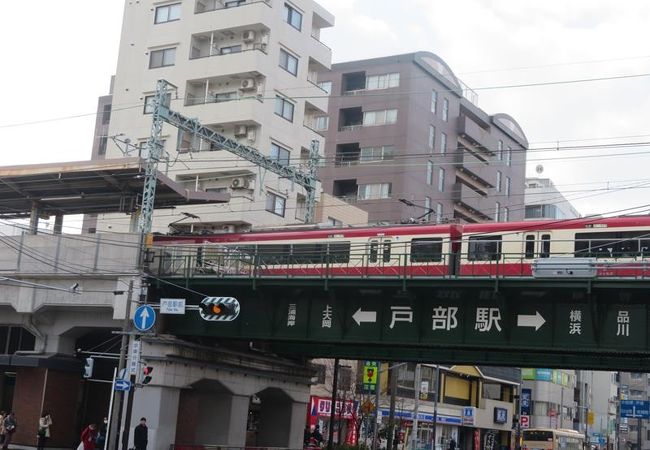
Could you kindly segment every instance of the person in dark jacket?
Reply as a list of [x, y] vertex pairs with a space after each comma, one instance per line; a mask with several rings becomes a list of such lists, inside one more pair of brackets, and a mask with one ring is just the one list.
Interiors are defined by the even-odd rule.
[[13, 435], [16, 431], [18, 424], [14, 412], [9, 412], [7, 416], [4, 419], [3, 424], [5, 432], [6, 433], [2, 447], [3, 450], [7, 450], [12, 440]]
[[139, 425], [135, 427], [134, 432], [134, 446], [136, 450], [146, 450], [148, 442], [148, 430], [146, 421], [146, 417], [141, 417]]

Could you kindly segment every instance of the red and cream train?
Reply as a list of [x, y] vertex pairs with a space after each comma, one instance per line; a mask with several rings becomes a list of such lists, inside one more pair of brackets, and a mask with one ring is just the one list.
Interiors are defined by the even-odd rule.
[[254, 267], [259, 275], [317, 276], [531, 276], [533, 262], [546, 258], [568, 263], [586, 258], [596, 263], [598, 276], [642, 277], [650, 274], [650, 216], [622, 216], [624, 217], [472, 224], [406, 225], [327, 229], [293, 230], [205, 235], [169, 236], [154, 236], [154, 244], [168, 261], [192, 258], [192, 270], [224, 274], [244, 274]]

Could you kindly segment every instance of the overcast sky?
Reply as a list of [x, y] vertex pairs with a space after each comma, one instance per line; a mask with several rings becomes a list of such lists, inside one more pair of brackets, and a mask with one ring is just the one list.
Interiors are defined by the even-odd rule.
[[[650, 147], [640, 146], [578, 150], [565, 147], [598, 144], [644, 143], [650, 140], [650, 76], [602, 81], [503, 89], [483, 89], [503, 86], [643, 74], [650, 73], [650, 2], [642, 0], [573, 0], [569, 1], [509, 0], [320, 0], [336, 17], [336, 27], [323, 33], [322, 39], [332, 48], [335, 62], [424, 50], [439, 54], [459, 77], [479, 93], [479, 106], [490, 114], [504, 112], [513, 116], [521, 125], [533, 147], [555, 147], [555, 151], [529, 151], [527, 173], [534, 176], [536, 166], [543, 166], [543, 177], [550, 177], [583, 214], [611, 211], [650, 203], [647, 199], [650, 186]], [[123, 6], [122, 0], [33, 0], [28, 9], [23, 2], [5, 2], [0, 20], [3, 62], [0, 79], [3, 92], [0, 110], [0, 165], [80, 160], [90, 157], [97, 97], [106, 94], [116, 65]], [[82, 117], [21, 126], [11, 125], [80, 115]]]

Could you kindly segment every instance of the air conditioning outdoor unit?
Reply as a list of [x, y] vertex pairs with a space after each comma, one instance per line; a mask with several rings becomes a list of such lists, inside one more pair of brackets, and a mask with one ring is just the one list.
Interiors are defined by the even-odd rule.
[[255, 79], [251, 78], [247, 79], [243, 79], [240, 84], [240, 89], [243, 90], [252, 90], [256, 88], [256, 83]]
[[243, 41], [246, 42], [253, 42], [255, 39], [255, 31], [251, 30], [248, 30], [243, 32]]
[[248, 179], [243, 177], [237, 177], [239, 178], [234, 178], [231, 183], [231, 188], [234, 189], [248, 189], [250, 183]]
[[242, 137], [247, 136], [247, 132], [248, 130], [246, 125], [239, 125], [235, 127], [235, 131], [234, 133], [235, 137]]
[[247, 138], [249, 142], [255, 142], [256, 138], [256, 130], [253, 128], [252, 128], [248, 130], [247, 134]]
[[235, 233], [236, 229], [236, 226], [232, 224], [227, 224], [222, 226], [224, 227], [222, 228], [223, 232], [228, 233]]

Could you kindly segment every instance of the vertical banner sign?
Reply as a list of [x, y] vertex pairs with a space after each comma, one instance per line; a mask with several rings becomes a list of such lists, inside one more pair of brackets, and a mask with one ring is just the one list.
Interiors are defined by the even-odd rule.
[[134, 339], [131, 344], [131, 351], [129, 352], [128, 369], [128, 373], [131, 375], [137, 375], [139, 371], [139, 367], [141, 350], [141, 341], [138, 339]]
[[428, 399], [429, 387], [429, 381], [425, 380], [421, 382], [419, 398], [422, 400], [426, 400]]
[[521, 391], [521, 400], [520, 398], [521, 404], [520, 413], [521, 415], [530, 416], [531, 411], [530, 410], [532, 394], [532, 390], [528, 388], [523, 388]]
[[363, 379], [363, 390], [369, 393], [373, 393], [376, 391], [377, 379], [379, 368], [379, 363], [376, 361], [365, 361], [364, 364], [362, 377]]

